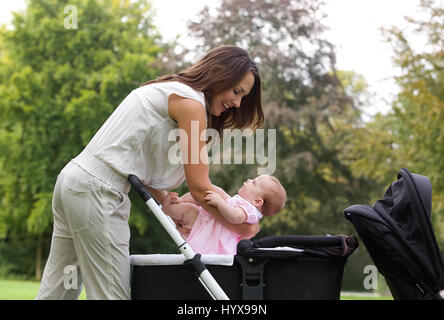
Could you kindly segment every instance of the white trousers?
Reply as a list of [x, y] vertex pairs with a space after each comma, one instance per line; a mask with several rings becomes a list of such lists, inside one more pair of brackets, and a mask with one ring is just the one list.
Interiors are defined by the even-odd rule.
[[84, 170], [76, 163], [71, 161], [62, 171], [58, 177], [55, 187], [52, 204], [54, 217], [54, 225], [50, 253], [44, 271], [39, 291], [35, 299], [77, 299], [81, 291], [83, 282], [85, 286], [87, 299], [130, 299], [129, 287], [130, 281], [129, 241], [130, 235], [128, 221], [130, 210], [130, 201], [128, 197], [128, 190], [122, 190], [121, 186], [115, 188], [102, 179]]

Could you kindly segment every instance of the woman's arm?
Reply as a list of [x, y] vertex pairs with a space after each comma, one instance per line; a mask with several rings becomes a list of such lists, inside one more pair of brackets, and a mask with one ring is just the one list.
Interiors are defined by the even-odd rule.
[[185, 175], [189, 190], [192, 196], [205, 210], [211, 214], [221, 223], [244, 238], [250, 238], [256, 234], [259, 230], [259, 224], [233, 224], [228, 222], [221, 214], [216, 207], [210, 205], [205, 201], [206, 191], [209, 190], [220, 194], [225, 197], [211, 182], [209, 178], [209, 167], [208, 154], [206, 148], [206, 141], [201, 141], [200, 136], [206, 129], [206, 113], [202, 105], [195, 100], [183, 98], [171, 94], [169, 102], [169, 113], [172, 118], [177, 121], [181, 132], [180, 138], [182, 159], [184, 162]]
[[[192, 197], [190, 192], [188, 192], [181, 196], [178, 200], [181, 203], [192, 203], [198, 205], [199, 205], [193, 197]], [[217, 189], [219, 191], [219, 195], [222, 195], [222, 198], [226, 200], [231, 197], [230, 195], [226, 193], [223, 189], [215, 185], [212, 186]]]

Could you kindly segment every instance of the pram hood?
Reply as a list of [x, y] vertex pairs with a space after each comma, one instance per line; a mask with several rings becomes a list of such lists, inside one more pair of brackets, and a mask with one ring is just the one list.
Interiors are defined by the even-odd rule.
[[[409, 172], [407, 168], [402, 168], [398, 174], [396, 181], [391, 184], [384, 194], [384, 198], [376, 201], [372, 207], [365, 205], [353, 205], [344, 211], [345, 217], [353, 223], [379, 270], [386, 277], [416, 283], [418, 287], [424, 285], [436, 293], [444, 288], [444, 266], [439, 248], [435, 236], [431, 222], [431, 212], [432, 190], [430, 181], [427, 177]], [[381, 237], [394, 252], [384, 252], [381, 240], [375, 237]]]

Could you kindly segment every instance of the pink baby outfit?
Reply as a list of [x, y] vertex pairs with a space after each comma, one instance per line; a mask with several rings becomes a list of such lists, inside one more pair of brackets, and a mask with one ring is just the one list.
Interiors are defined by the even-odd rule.
[[[216, 220], [212, 215], [200, 207], [199, 210], [199, 214], [189, 235], [187, 241], [196, 253], [205, 254], [228, 254], [235, 255], [237, 244], [242, 238], [236, 233], [227, 228], [221, 223]], [[258, 209], [249, 202], [238, 195], [236, 195], [226, 200], [232, 206], [233, 206], [242, 208], [246, 214], [246, 219], [244, 222], [251, 224], [257, 224], [262, 217], [262, 215]]]

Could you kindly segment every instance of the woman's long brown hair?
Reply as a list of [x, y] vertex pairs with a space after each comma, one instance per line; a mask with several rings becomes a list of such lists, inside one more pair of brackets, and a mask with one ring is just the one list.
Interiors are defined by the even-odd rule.
[[[208, 127], [217, 130], [221, 139], [223, 138], [223, 129], [227, 128], [234, 129], [241, 129], [250, 128], [254, 130], [261, 127], [264, 121], [264, 116], [261, 103], [261, 82], [259, 72], [257, 66], [251, 59], [247, 51], [235, 46], [225, 45], [211, 50], [197, 63], [189, 68], [177, 74], [166, 75], [151, 81], [145, 82], [142, 86], [154, 83], [172, 81], [177, 81], [187, 85], [197, 91], [203, 92], [206, 100], [208, 121]], [[249, 94], [242, 99], [241, 104], [239, 108], [231, 108], [224, 112], [219, 116], [213, 116], [208, 110], [211, 102], [216, 95], [235, 86], [240, 82], [245, 75], [250, 70], [253, 74], [255, 79], [254, 84]]]

